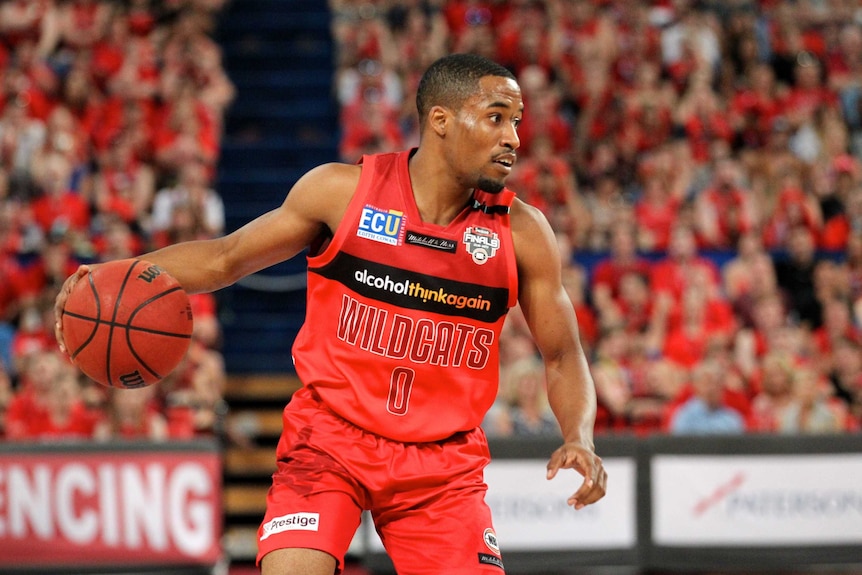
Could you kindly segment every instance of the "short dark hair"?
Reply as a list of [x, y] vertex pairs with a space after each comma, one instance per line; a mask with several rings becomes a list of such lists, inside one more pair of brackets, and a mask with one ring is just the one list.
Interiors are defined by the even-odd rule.
[[458, 110], [464, 101], [477, 92], [480, 79], [487, 76], [497, 76], [516, 80], [515, 76], [508, 68], [477, 54], [458, 53], [445, 56], [432, 63], [421, 78], [417, 91], [416, 103], [421, 126], [425, 117], [433, 106], [440, 105]]

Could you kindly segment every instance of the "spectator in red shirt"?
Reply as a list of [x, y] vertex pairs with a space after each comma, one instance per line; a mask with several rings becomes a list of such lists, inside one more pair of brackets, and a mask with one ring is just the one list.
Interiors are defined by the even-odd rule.
[[[45, 441], [61, 439], [66, 440], [83, 440], [92, 438], [98, 414], [88, 410], [81, 399], [81, 391], [77, 378], [77, 371], [72, 367], [67, 365], [57, 373], [51, 381], [46, 397], [46, 416], [26, 421], [24, 434], [10, 438], [20, 440], [36, 440]], [[17, 427], [17, 421], [9, 421]]]
[[555, 86], [545, 79], [524, 95], [525, 106], [529, 106], [530, 114], [529, 119], [525, 116], [524, 120], [519, 126], [518, 134], [521, 142], [519, 153], [529, 156], [533, 154], [533, 146], [540, 137], [550, 142], [554, 154], [561, 157], [565, 156], [571, 148], [572, 128], [570, 121], [563, 115], [561, 108], [561, 97]]
[[737, 89], [732, 98], [729, 111], [731, 123], [736, 134], [736, 145], [742, 147], [744, 153], [744, 148], [757, 149], [765, 145], [774, 119], [781, 114], [780, 93], [776, 84], [774, 73], [771, 67], [767, 63], [758, 62], [751, 67], [744, 76], [745, 82]]
[[713, 142], [717, 140], [732, 144], [734, 136], [733, 129], [722, 101], [712, 89], [709, 83], [710, 76], [702, 72], [692, 77], [688, 88], [676, 109], [675, 120], [677, 124], [683, 126], [691, 147], [693, 160], [698, 164], [703, 164], [709, 160]]
[[695, 285], [689, 285], [683, 294], [678, 312], [673, 312], [668, 320], [668, 329], [663, 351], [665, 357], [686, 368], [692, 368], [704, 359], [710, 346], [728, 347], [731, 342], [736, 327], [732, 317], [723, 301], [711, 298], [703, 287]]
[[44, 171], [41, 175], [40, 184], [41, 195], [31, 202], [31, 208], [34, 220], [45, 234], [56, 233], [62, 233], [69, 231], [80, 233], [86, 233], [90, 223], [90, 212], [88, 204], [81, 196], [70, 189], [71, 165], [65, 157], [57, 153], [49, 153], [42, 164]]
[[4, 38], [5, 42], [13, 46], [26, 39], [38, 41], [38, 52], [41, 57], [46, 57], [53, 51], [59, 38], [58, 34], [57, 11], [54, 0], [8, 0], [0, 4], [0, 37]]
[[93, 192], [96, 207], [100, 215], [113, 214], [129, 223], [146, 221], [151, 207], [155, 191], [155, 174], [153, 168], [135, 157], [130, 135], [122, 134], [116, 138], [111, 146], [97, 155], [98, 169], [94, 179]]
[[15, 282], [17, 295], [21, 300], [34, 300], [42, 296], [52, 299], [68, 276], [72, 274], [77, 269], [79, 262], [73, 256], [69, 245], [63, 238], [55, 237], [49, 237], [36, 258], [21, 268], [20, 279]]
[[113, 7], [106, 0], [71, 0], [62, 3], [59, 7], [58, 19], [60, 35], [60, 41], [63, 45], [76, 51], [93, 47], [105, 34], [110, 20]]
[[539, 134], [534, 142], [532, 154], [518, 163], [509, 187], [514, 190], [527, 202], [541, 210], [549, 220], [556, 231], [566, 234], [574, 246], [585, 245], [591, 222], [588, 208], [577, 190], [574, 176], [568, 163], [554, 153], [550, 139], [543, 134]]
[[786, 116], [793, 126], [797, 127], [812, 119], [818, 108], [823, 107], [839, 108], [839, 104], [836, 94], [824, 83], [823, 66], [816, 56], [809, 52], [802, 52], [797, 59], [793, 68], [793, 82], [791, 88], [781, 102], [782, 107]]
[[836, 173], [837, 186], [836, 195], [840, 199], [839, 212], [824, 222], [820, 238], [820, 245], [823, 249], [839, 251], [844, 249], [848, 242], [852, 241], [852, 235], [858, 235], [858, 230], [862, 229], [862, 186], [856, 181], [856, 177], [843, 170]]
[[160, 411], [155, 399], [156, 388], [151, 386], [134, 389], [110, 389], [108, 402], [104, 415], [96, 425], [93, 431], [93, 437], [99, 441], [143, 439], [153, 441], [166, 441], [169, 436], [169, 431], [167, 419]]
[[853, 342], [857, 344], [862, 344], [862, 330], [853, 323], [852, 311], [848, 301], [834, 298], [823, 302], [823, 315], [822, 325], [812, 332], [813, 341], [819, 356], [828, 362], [836, 343], [844, 340]]
[[39, 54], [36, 39], [25, 39], [16, 45], [13, 56], [16, 68], [22, 73], [20, 86], [21, 92], [27, 99], [29, 103], [29, 115], [45, 122], [57, 102], [56, 96], [59, 84], [59, 77], [46, 59]]
[[494, 28], [497, 39], [497, 59], [501, 64], [514, 71], [517, 76], [528, 66], [539, 66], [547, 71], [551, 71], [551, 45], [554, 39], [548, 28], [551, 20], [545, 10], [553, 8], [538, 2], [515, 3], [502, 22]]
[[11, 439], [26, 437], [30, 432], [30, 426], [36, 422], [47, 418], [49, 410], [49, 396], [52, 384], [63, 369], [69, 368], [58, 353], [52, 349], [37, 352], [25, 358], [19, 370], [19, 384], [17, 390], [8, 407], [6, 421], [6, 436]]
[[805, 228], [815, 241], [819, 235], [822, 224], [822, 216], [817, 198], [810, 193], [803, 189], [800, 178], [796, 173], [789, 172], [784, 175], [780, 184], [775, 210], [765, 223], [764, 232], [764, 244], [771, 249], [780, 249], [786, 247], [794, 230], [799, 227]]
[[716, 293], [720, 285], [720, 273], [718, 267], [713, 261], [698, 255], [694, 231], [688, 225], [676, 225], [671, 234], [667, 256], [654, 264], [651, 270], [651, 288], [656, 293], [664, 292], [670, 295], [674, 301], [680, 301], [686, 288], [694, 283], [698, 283], [707, 287], [707, 293], [712, 294]]
[[620, 294], [620, 285], [623, 277], [629, 273], [636, 273], [648, 278], [650, 271], [650, 263], [638, 253], [637, 249], [635, 231], [631, 225], [618, 224], [613, 227], [611, 233], [609, 254], [597, 262], [593, 269], [591, 284], [591, 300], [600, 313], [609, 307]]
[[175, 172], [188, 161], [201, 161], [212, 168], [218, 156], [219, 142], [218, 126], [210, 111], [196, 96], [194, 85], [190, 82], [186, 82], [178, 89], [176, 97], [168, 102], [163, 113], [163, 119], [154, 136], [154, 159], [158, 168]]
[[22, 301], [22, 305], [18, 318], [18, 327], [13, 336], [11, 343], [11, 355], [14, 369], [19, 373], [31, 354], [56, 348], [56, 342], [53, 336], [54, 321], [52, 317], [50, 299], [54, 294], [44, 294], [48, 297], [34, 297], [27, 295], [28, 299]]
[[100, 234], [93, 236], [93, 246], [96, 251], [97, 259], [103, 262], [131, 258], [143, 252], [143, 239], [133, 230], [130, 225], [116, 215], [108, 215], [101, 224], [103, 228]]
[[[641, 177], [643, 184], [639, 197], [635, 200], [634, 213], [638, 229], [638, 245], [643, 251], [663, 252], [668, 249], [672, 230], [676, 224], [683, 201], [684, 189], [673, 185], [668, 172], [653, 162], [647, 161], [641, 165]], [[684, 170], [683, 166], [675, 169]]]
[[722, 250], [728, 250], [734, 247], [741, 236], [754, 228], [756, 221], [755, 207], [751, 191], [743, 188], [741, 173], [739, 166], [733, 158], [728, 157], [717, 160], [711, 184], [696, 197], [695, 204], [697, 230], [703, 247]]
[[402, 147], [402, 138], [395, 113], [381, 102], [363, 98], [359, 103], [350, 107], [350, 113], [344, 115], [344, 133], [340, 143], [339, 156], [342, 161], [350, 163], [358, 161], [363, 154], [378, 153]]
[[771, 255], [764, 249], [759, 233], [751, 232], [742, 236], [738, 241], [736, 255], [725, 263], [721, 269], [723, 291], [740, 325], [746, 327], [751, 327], [754, 323], [753, 317], [755, 309], [763, 297], [779, 294], [776, 274]]

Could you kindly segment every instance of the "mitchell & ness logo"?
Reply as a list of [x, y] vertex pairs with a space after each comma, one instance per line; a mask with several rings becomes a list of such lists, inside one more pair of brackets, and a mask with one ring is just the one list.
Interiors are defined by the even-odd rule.
[[443, 251], [450, 253], [456, 253], [457, 244], [454, 240], [446, 239], [419, 233], [408, 230], [406, 234], [406, 243]]

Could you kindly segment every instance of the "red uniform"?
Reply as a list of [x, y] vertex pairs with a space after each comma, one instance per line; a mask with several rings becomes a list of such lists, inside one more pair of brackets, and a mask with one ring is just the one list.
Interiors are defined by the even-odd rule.
[[489, 460], [484, 434], [478, 427], [496, 397], [498, 382], [498, 342], [505, 314], [517, 302], [517, 273], [507, 210], [515, 195], [508, 190], [495, 195], [482, 192], [447, 226], [422, 223], [407, 173], [409, 152], [365, 156], [359, 184], [333, 239], [323, 252], [309, 257], [307, 318], [292, 349], [296, 370], [304, 385], [284, 410], [285, 430], [277, 451], [279, 464], [260, 531], [260, 557], [277, 548], [302, 547], [324, 550], [338, 559], [340, 566], [363, 509], [370, 509], [387, 550], [400, 573], [474, 573], [484, 568], [500, 574], [502, 567], [485, 500], [482, 470]]

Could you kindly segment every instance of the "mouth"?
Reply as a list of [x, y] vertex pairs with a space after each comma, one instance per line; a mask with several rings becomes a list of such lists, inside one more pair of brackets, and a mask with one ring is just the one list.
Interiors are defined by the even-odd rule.
[[507, 173], [511, 171], [516, 161], [517, 157], [515, 153], [507, 153], [496, 156], [493, 161], [496, 165], [500, 167]]

